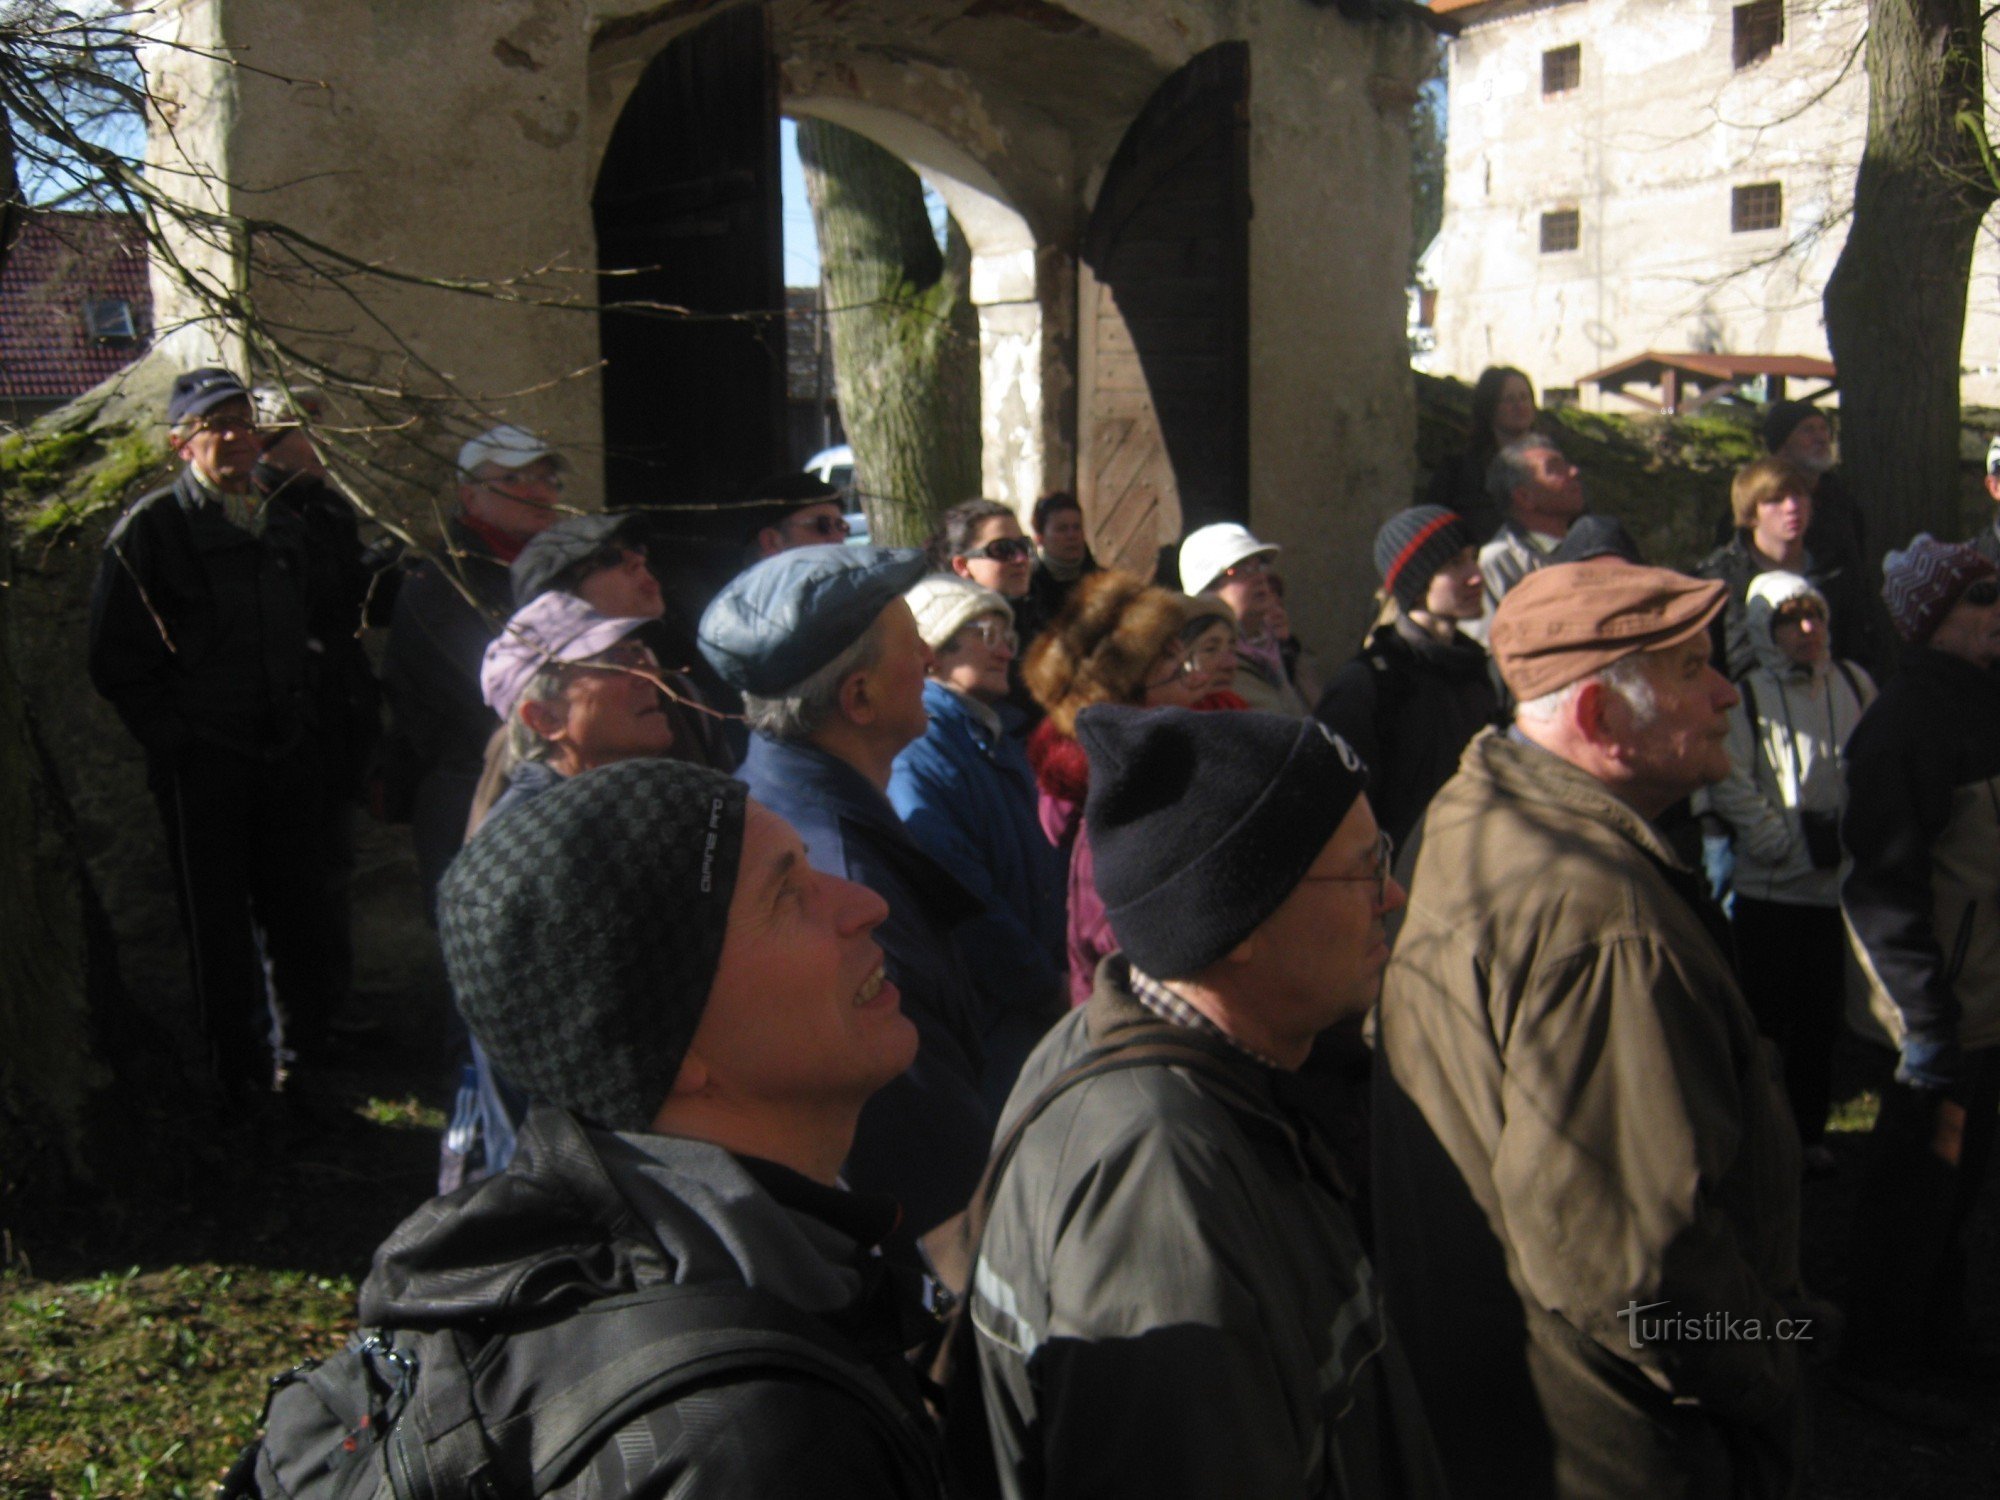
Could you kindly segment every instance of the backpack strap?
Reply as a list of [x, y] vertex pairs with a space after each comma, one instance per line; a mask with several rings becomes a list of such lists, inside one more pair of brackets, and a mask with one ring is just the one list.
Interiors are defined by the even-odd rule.
[[704, 1384], [766, 1376], [801, 1378], [842, 1392], [912, 1472], [935, 1475], [931, 1444], [914, 1417], [876, 1372], [836, 1348], [833, 1334], [819, 1320], [757, 1289], [735, 1284], [667, 1285], [591, 1303], [556, 1325], [507, 1338], [503, 1356], [511, 1360], [557, 1360], [582, 1372], [579, 1378], [506, 1425], [525, 1424], [526, 1460], [533, 1474], [531, 1494], [541, 1496], [566, 1480], [617, 1429], [638, 1414]]

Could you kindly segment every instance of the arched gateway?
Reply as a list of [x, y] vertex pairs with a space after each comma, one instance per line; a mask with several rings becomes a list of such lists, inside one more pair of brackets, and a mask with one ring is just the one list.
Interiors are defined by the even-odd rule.
[[[972, 244], [981, 341], [984, 488], [1021, 507], [1049, 488], [1078, 490], [1100, 555], [1142, 567], [1187, 524], [1238, 517], [1287, 547], [1295, 615], [1323, 640], [1359, 627], [1370, 581], [1364, 541], [1381, 515], [1406, 500], [1413, 411], [1403, 327], [1408, 241], [1408, 109], [1434, 48], [1423, 10], [1394, 0], [1061, 0], [507, 0], [491, 6], [395, 6], [372, 0], [186, 0], [160, 10], [150, 29], [194, 48], [160, 49], [155, 78], [180, 109], [155, 154], [185, 151], [223, 169], [208, 187], [241, 213], [285, 219], [357, 257], [440, 278], [531, 278], [538, 295], [499, 305], [418, 286], [391, 287], [379, 301], [394, 338], [340, 311], [340, 297], [272, 282], [271, 295], [326, 323], [328, 359], [407, 379], [413, 351], [479, 408], [549, 429], [577, 456], [587, 497], [700, 501], [784, 463], [776, 146], [779, 114], [817, 115], [869, 136], [916, 166], [949, 202]], [[569, 311], [600, 296], [694, 310], [695, 320]], [[161, 327], [172, 326], [174, 294], [160, 287]], [[201, 47], [256, 63], [234, 71]]]

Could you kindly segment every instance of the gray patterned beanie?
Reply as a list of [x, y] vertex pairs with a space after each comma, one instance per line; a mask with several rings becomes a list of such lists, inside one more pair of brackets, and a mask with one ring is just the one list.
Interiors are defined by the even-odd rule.
[[715, 977], [742, 850], [747, 789], [719, 773], [682, 762], [642, 758], [582, 773], [487, 823], [452, 863], [440, 886], [437, 924], [456, 1005], [501, 1077], [532, 1095], [615, 1130], [644, 1130], [670, 1092]]

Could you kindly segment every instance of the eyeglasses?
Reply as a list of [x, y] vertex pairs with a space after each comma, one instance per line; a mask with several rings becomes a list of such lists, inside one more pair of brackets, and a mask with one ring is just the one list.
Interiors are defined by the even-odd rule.
[[189, 424], [192, 431], [211, 433], [224, 438], [257, 435], [259, 428], [254, 418], [224, 416], [203, 418]]
[[612, 668], [653, 673], [659, 671], [659, 663], [653, 651], [641, 641], [628, 638], [609, 647], [577, 665], [583, 667]]
[[794, 517], [794, 522], [800, 529], [824, 539], [843, 539], [851, 535], [851, 526], [844, 516], [822, 514], [810, 518]]
[[968, 559], [980, 558], [1003, 563], [1025, 560], [1032, 555], [1033, 544], [1025, 538], [1013, 537], [996, 538], [980, 547], [970, 549], [959, 555]]
[[1377, 859], [1370, 873], [1362, 875], [1347, 875], [1305, 876], [1307, 881], [1372, 882], [1375, 887], [1375, 905], [1378, 910], [1387, 906], [1387, 892], [1392, 876], [1395, 848], [1393, 840], [1386, 832], [1378, 832]]
[[1989, 607], [2000, 601], [2000, 580], [1988, 578], [1977, 581], [1966, 588], [1960, 597], [1963, 602], [1982, 608]]
[[1018, 634], [1013, 628], [995, 617], [973, 620], [964, 628], [970, 633], [977, 636], [988, 648], [997, 649], [1004, 647], [1010, 651], [1017, 651], [1019, 646]]
[[1220, 577], [1229, 580], [1236, 581], [1268, 575], [1271, 569], [1270, 557], [1263, 555], [1257, 555], [1245, 559], [1224, 570]]

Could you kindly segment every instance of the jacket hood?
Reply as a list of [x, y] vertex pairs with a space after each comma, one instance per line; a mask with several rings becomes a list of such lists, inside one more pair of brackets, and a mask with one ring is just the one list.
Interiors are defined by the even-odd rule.
[[850, 1305], [861, 1292], [856, 1243], [826, 1222], [782, 1208], [723, 1147], [669, 1136], [612, 1133], [588, 1129], [567, 1112], [539, 1106], [530, 1114], [509, 1170], [417, 1209], [380, 1247], [358, 1298], [364, 1325], [421, 1328], [482, 1322], [501, 1325], [548, 1316], [605, 1297], [663, 1284], [735, 1283], [757, 1288], [808, 1311], [824, 1314]]
[[1757, 664], [1779, 678], [1802, 670], [1773, 642], [1772, 631], [1775, 614], [1785, 604], [1801, 598], [1817, 601], [1823, 609], [1828, 608], [1825, 596], [1805, 577], [1785, 570], [1760, 573], [1749, 583], [1745, 608], [1745, 629], [1755, 652]]

